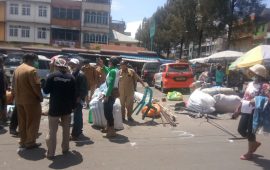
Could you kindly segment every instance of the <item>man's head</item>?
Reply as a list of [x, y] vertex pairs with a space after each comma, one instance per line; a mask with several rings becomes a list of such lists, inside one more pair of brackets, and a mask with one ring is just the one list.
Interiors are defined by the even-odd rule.
[[72, 71], [74, 71], [78, 69], [80, 65], [80, 61], [78, 59], [74, 58], [73, 58], [69, 61], [69, 65]]
[[65, 60], [61, 58], [57, 58], [56, 60], [55, 58], [54, 66], [55, 64], [55, 69], [61, 71], [67, 71], [67, 67], [68, 68], [66, 60]]
[[217, 70], [221, 70], [222, 68], [222, 67], [219, 63], [217, 66]]
[[127, 61], [123, 60], [122, 62], [121, 60], [120, 66], [122, 70], [127, 70], [128, 69], [128, 65]]
[[33, 66], [33, 67], [38, 68], [38, 55], [37, 55], [33, 53], [27, 53], [23, 55], [23, 62], [28, 65]]
[[118, 58], [113, 56], [113, 57], [110, 58], [109, 63], [109, 67], [117, 67], [117, 66], [119, 62]]

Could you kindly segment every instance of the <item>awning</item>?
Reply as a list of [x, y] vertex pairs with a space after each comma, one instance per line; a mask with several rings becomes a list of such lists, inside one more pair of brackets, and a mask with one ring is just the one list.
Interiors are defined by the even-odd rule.
[[174, 62], [174, 60], [171, 60], [163, 59], [159, 57], [155, 57], [140, 55], [136, 56], [128, 55], [121, 55], [120, 57], [124, 60], [136, 62], [158, 62], [167, 63]]

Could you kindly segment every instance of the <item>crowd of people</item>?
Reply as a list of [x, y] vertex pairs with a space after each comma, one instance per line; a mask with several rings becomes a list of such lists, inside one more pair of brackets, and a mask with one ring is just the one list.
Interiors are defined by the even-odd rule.
[[[42, 143], [37, 143], [39, 129], [42, 112], [41, 103], [43, 100], [43, 94], [49, 95], [48, 128], [48, 133], [46, 137], [47, 153], [46, 155], [48, 159], [53, 159], [55, 155], [57, 130], [59, 125], [63, 127], [62, 136], [62, 154], [69, 152], [69, 140], [80, 140], [80, 137], [83, 136], [83, 108], [89, 109], [89, 104], [96, 88], [106, 82], [107, 90], [100, 98], [104, 104], [104, 114], [107, 121], [107, 127], [103, 130], [108, 138], [115, 137], [116, 133], [114, 127], [113, 106], [116, 98], [120, 97], [122, 116], [123, 121], [126, 121], [125, 115], [127, 114], [127, 121], [134, 121], [132, 114], [135, 88], [138, 80], [145, 88], [144, 83], [133, 69], [128, 68], [128, 63], [116, 57], [111, 57], [108, 63], [108, 68], [102, 59], [97, 59], [97, 66], [92, 65], [86, 61], [81, 61], [77, 58], [73, 58], [69, 60], [59, 57], [52, 57], [50, 65], [50, 74], [48, 75], [45, 83], [41, 84], [40, 80], [37, 73], [38, 63], [38, 56], [32, 53], [28, 53], [23, 56], [23, 63], [15, 69], [11, 88], [14, 98], [15, 108], [12, 115], [10, 125], [10, 134], [20, 136], [19, 148], [31, 149], [40, 147]], [[7, 87], [3, 65], [3, 59], [0, 57], [0, 106], [1, 120], [5, 123], [7, 114], [6, 109], [6, 93]], [[73, 118], [73, 126], [70, 131], [70, 125]], [[71, 117], [71, 113], [73, 113], [74, 117]]]
[[[46, 137], [47, 153], [47, 158], [52, 160], [55, 156], [57, 131], [59, 125], [63, 127], [62, 136], [62, 154], [69, 152], [69, 140], [79, 140], [83, 133], [83, 108], [89, 109], [89, 104], [96, 88], [105, 83], [108, 88], [99, 99], [103, 101], [104, 107], [104, 115], [107, 121], [107, 127], [101, 131], [105, 133], [107, 138], [116, 137], [116, 132], [114, 128], [113, 106], [117, 97], [120, 99], [122, 117], [123, 121], [135, 121], [132, 117], [134, 94], [136, 88], [137, 82], [141, 83], [143, 87], [147, 86], [140, 78], [133, 69], [128, 68], [128, 63], [124, 60], [120, 62], [118, 57], [111, 57], [106, 67], [103, 60], [98, 59], [96, 68], [86, 61], [83, 62], [75, 58], [69, 60], [59, 57], [51, 59], [51, 69], [45, 83], [41, 84], [36, 68], [38, 68], [38, 56], [32, 53], [23, 55], [23, 62], [14, 72], [11, 90], [15, 100], [15, 108], [12, 115], [10, 125], [10, 133], [13, 135], [19, 135], [20, 138], [19, 147], [29, 149], [40, 147], [41, 143], [36, 142], [38, 135], [41, 117], [41, 103], [43, 100], [43, 93], [49, 94], [48, 133]], [[241, 118], [239, 122], [238, 131], [242, 136], [248, 139], [248, 151], [240, 157], [243, 161], [251, 159], [254, 153], [261, 144], [256, 140], [257, 124], [255, 123], [261, 121], [261, 113], [268, 121], [270, 118], [270, 106], [267, 102], [270, 96], [270, 86], [267, 80], [268, 70], [262, 65], [258, 64], [249, 68], [249, 76], [252, 80], [246, 88], [241, 104], [231, 118], [237, 118], [241, 113]], [[0, 59], [0, 118], [4, 123], [6, 120], [6, 91], [8, 87], [6, 83], [2, 57]], [[225, 75], [220, 64], [202, 73], [198, 80], [209, 83], [213, 81], [212, 77], [215, 77], [216, 86], [223, 86]], [[74, 113], [72, 130], [70, 130], [71, 117], [71, 113]], [[265, 126], [270, 129], [270, 122]], [[17, 125], [19, 130], [17, 131]]]

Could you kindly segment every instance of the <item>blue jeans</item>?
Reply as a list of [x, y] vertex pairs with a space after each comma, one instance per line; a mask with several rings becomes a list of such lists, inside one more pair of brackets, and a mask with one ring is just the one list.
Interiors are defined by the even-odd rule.
[[77, 137], [82, 134], [83, 124], [82, 110], [83, 106], [79, 103], [78, 102], [77, 106], [74, 111], [74, 120], [73, 127], [71, 135], [74, 137]]

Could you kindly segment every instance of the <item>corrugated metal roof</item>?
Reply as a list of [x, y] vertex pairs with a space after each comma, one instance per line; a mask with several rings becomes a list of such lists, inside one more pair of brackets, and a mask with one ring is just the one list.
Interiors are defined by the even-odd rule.
[[133, 38], [123, 34], [114, 30], [112, 30], [113, 34], [113, 39], [116, 41], [121, 42], [134, 43], [138, 43], [139, 41], [135, 39], [133, 39]]

